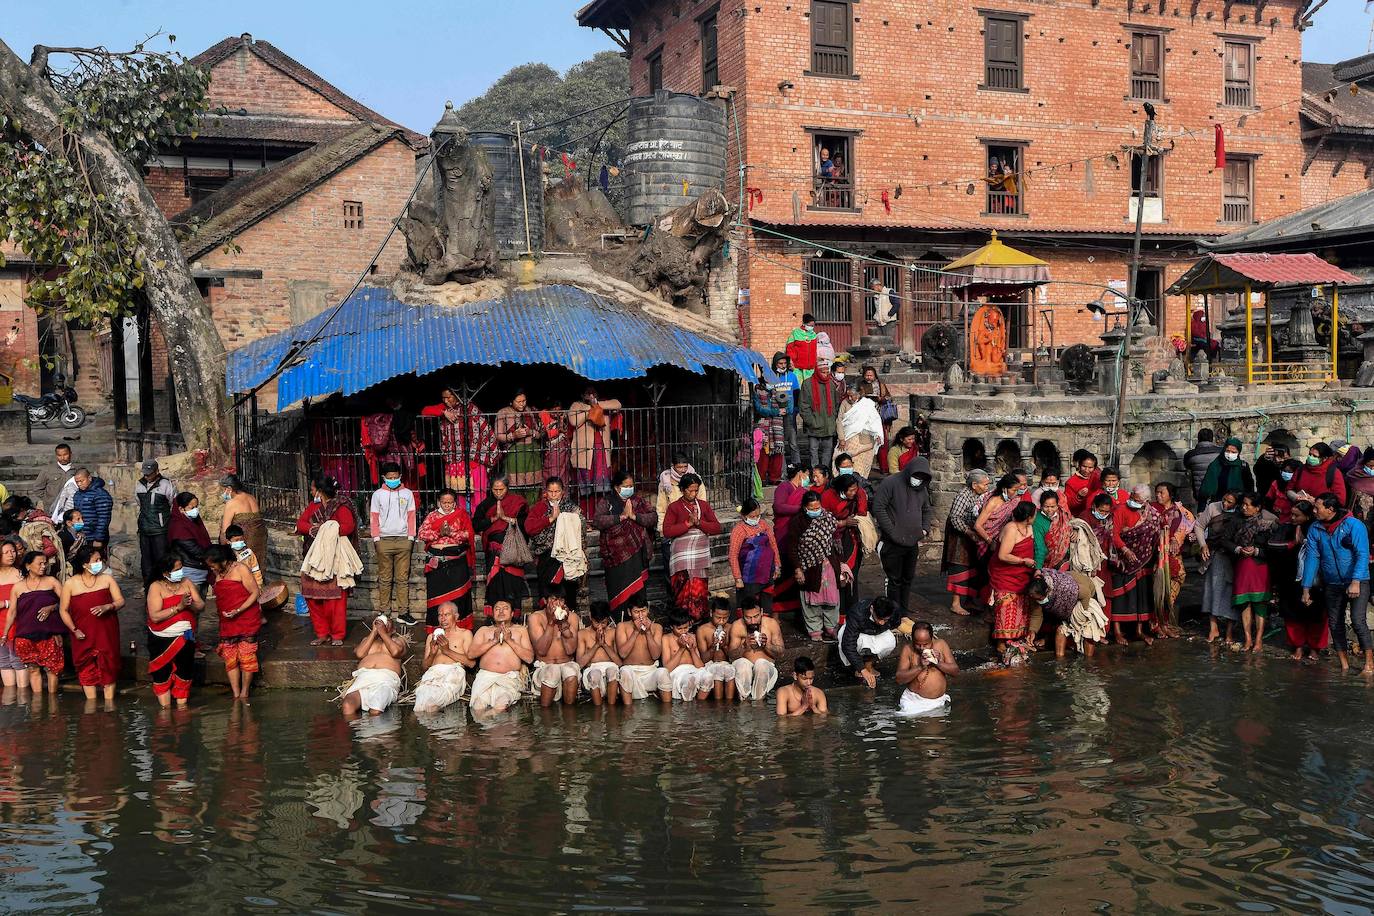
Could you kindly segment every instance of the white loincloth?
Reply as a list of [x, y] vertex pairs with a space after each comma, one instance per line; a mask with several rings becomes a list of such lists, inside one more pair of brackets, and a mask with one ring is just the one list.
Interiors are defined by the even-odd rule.
[[707, 662], [703, 669], [706, 673], [711, 687], [716, 683], [722, 683], [735, 680], [736, 676], [735, 669], [731, 663], [722, 661]]
[[757, 659], [752, 661], [742, 658], [736, 660], [733, 665], [737, 689], [741, 698], [757, 701], [763, 699], [776, 684], [779, 674], [776, 664], [770, 659]]
[[414, 709], [417, 714], [439, 712], [462, 699], [467, 689], [467, 673], [463, 666], [457, 663], [435, 664], [425, 671], [415, 690], [415, 702]]
[[[714, 680], [706, 669], [688, 664], [680, 664], [670, 672], [664, 672], [671, 681], [671, 692], [674, 699], [680, 701], [694, 701], [698, 692], [713, 686]], [[663, 678], [660, 678], [660, 690], [665, 689], [662, 685]]]
[[585, 689], [590, 692], [596, 690], [605, 691], [609, 684], [618, 682], [620, 674], [620, 668], [616, 663], [609, 661], [591, 662], [582, 673], [582, 683]]
[[658, 677], [659, 673], [665, 674], [656, 663], [648, 665], [621, 665], [619, 672], [619, 681], [622, 691], [628, 691], [632, 699], [637, 700], [646, 699], [651, 692], [658, 689]]
[[909, 690], [903, 690], [899, 702], [899, 714], [907, 716], [933, 716], [945, 714], [951, 706], [951, 699], [947, 693], [936, 699], [925, 698]]
[[517, 703], [524, 692], [526, 677], [523, 668], [511, 672], [499, 673], [479, 669], [471, 686], [469, 705], [473, 713], [487, 709], [503, 710]]
[[[856, 648], [861, 655], [865, 649], [870, 652], [879, 659], [883, 659], [895, 652], [897, 647], [897, 641], [896, 634], [890, 630], [885, 630], [877, 634], [862, 634], [858, 637]], [[847, 667], [857, 667], [861, 659], [847, 659], [842, 648], [846, 623], [839, 628], [837, 636], [837, 647], [842, 663]]]
[[359, 668], [352, 673], [352, 680], [343, 692], [343, 697], [355, 692], [359, 695], [361, 710], [369, 712], [375, 711], [382, 712], [396, 701], [401, 691], [401, 677], [395, 672], [387, 669], [373, 668], [363, 669]]
[[576, 679], [580, 678], [581, 672], [580, 666], [574, 661], [550, 664], [537, 660], [534, 664], [534, 671], [531, 680], [531, 692], [538, 696], [543, 688], [547, 687], [554, 690], [554, 702], [560, 702], [563, 697], [563, 681], [569, 678]]

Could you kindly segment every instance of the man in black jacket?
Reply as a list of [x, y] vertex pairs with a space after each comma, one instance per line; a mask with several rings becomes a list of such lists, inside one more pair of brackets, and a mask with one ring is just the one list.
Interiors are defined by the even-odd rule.
[[1203, 428], [1198, 431], [1198, 440], [1196, 446], [1186, 452], [1182, 459], [1185, 469], [1190, 476], [1193, 495], [1199, 510], [1206, 507], [1199, 499], [1199, 492], [1208, 469], [1222, 451], [1222, 447], [1215, 443], [1213, 429]]
[[886, 578], [886, 596], [895, 602], [902, 614], [909, 610], [910, 594], [921, 540], [928, 536], [933, 514], [929, 489], [931, 474], [928, 458], [918, 456], [910, 461], [902, 471], [888, 476], [878, 487], [873, 501], [872, 514], [880, 534], [879, 554]]
[[846, 616], [846, 621], [839, 631], [839, 652], [842, 663], [854, 671], [856, 677], [861, 680], [871, 689], [877, 687], [877, 662], [896, 651], [897, 639], [893, 630], [902, 615], [895, 602], [888, 598], [880, 596], [875, 598], [857, 602]]
[[172, 482], [161, 476], [158, 461], [145, 459], [141, 466], [141, 477], [135, 487], [135, 493], [138, 504], [137, 531], [139, 538], [141, 558], [141, 570], [145, 586], [157, 576], [156, 569], [161, 559], [168, 551], [167, 531], [170, 520], [172, 503], [178, 493]]

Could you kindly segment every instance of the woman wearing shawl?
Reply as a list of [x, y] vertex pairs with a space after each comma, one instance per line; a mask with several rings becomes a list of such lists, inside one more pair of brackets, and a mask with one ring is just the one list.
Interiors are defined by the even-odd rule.
[[565, 513], [581, 516], [577, 503], [566, 490], [562, 479], [550, 478], [546, 481], [544, 495], [529, 510], [524, 522], [524, 532], [530, 537], [529, 546], [536, 563], [536, 576], [541, 604], [549, 597], [562, 597], [569, 612], [576, 612], [576, 601], [581, 583], [581, 578], [567, 579], [562, 561], [554, 554], [554, 543], [558, 519]]
[[508, 486], [531, 503], [536, 499], [539, 487], [545, 478], [543, 456], [540, 441], [543, 437], [543, 427], [535, 413], [529, 409], [527, 396], [523, 390], [517, 390], [510, 403], [497, 412], [495, 419], [495, 431], [496, 441], [505, 453], [503, 468]]
[[1045, 490], [1039, 498], [1039, 510], [1034, 517], [1033, 532], [1035, 543], [1036, 569], [1062, 569], [1066, 567], [1070, 543], [1070, 531], [1067, 514], [1060, 510], [1058, 492]]
[[458, 619], [465, 622], [465, 628], [472, 629], [472, 591], [475, 566], [475, 534], [470, 516], [458, 505], [458, 494], [447, 487], [439, 493], [437, 507], [426, 516], [417, 533], [418, 539], [425, 545], [427, 554], [424, 569], [426, 588], [426, 626], [428, 632], [438, 625], [438, 607], [446, 602], [452, 602], [458, 607]]
[[920, 454], [916, 431], [911, 427], [904, 427], [899, 429], [891, 445], [886, 451], [885, 471], [889, 474], [894, 474], [900, 472], [910, 460]]
[[1090, 496], [1100, 489], [1100, 474], [1097, 467], [1097, 457], [1087, 450], [1080, 449], [1073, 454], [1074, 471], [1063, 483], [1063, 490], [1065, 498], [1065, 507], [1073, 516], [1087, 520], [1091, 509], [1091, 501]]
[[1328, 648], [1330, 636], [1328, 617], [1322, 591], [1318, 589], [1311, 589], [1311, 605], [1302, 602], [1301, 576], [1307, 547], [1306, 537], [1308, 530], [1315, 520], [1314, 509], [1310, 502], [1300, 501], [1292, 506], [1291, 516], [1292, 524], [1287, 527], [1285, 549], [1276, 555], [1271, 549], [1271, 578], [1283, 609], [1286, 633], [1296, 661], [1305, 657], [1316, 658], [1318, 652]]
[[1312, 502], [1324, 492], [1333, 492], [1343, 504], [1347, 501], [1346, 475], [1340, 469], [1333, 449], [1324, 442], [1317, 442], [1310, 447], [1304, 465], [1295, 478], [1288, 494], [1291, 500], [1304, 499]]
[[170, 547], [182, 558], [185, 570], [185, 578], [200, 586], [204, 585], [209, 575], [205, 554], [212, 543], [201, 515], [197, 496], [188, 492], [182, 492], [175, 496], [167, 534]]
[[548, 409], [539, 412], [539, 420], [545, 445], [543, 464], [545, 477], [557, 477], [561, 479], [568, 479], [570, 452], [571, 429], [567, 424], [566, 415], [557, 401], [553, 401]]
[[785, 424], [786, 404], [779, 405], [773, 392], [767, 384], [761, 382], [754, 387], [753, 404], [755, 415], [763, 431], [763, 448], [756, 460], [760, 477], [766, 484], [774, 484], [780, 481], [786, 449]]
[[1155, 635], [1164, 638], [1173, 638], [1180, 635], [1176, 625], [1178, 617], [1177, 601], [1186, 576], [1186, 570], [1182, 557], [1183, 546], [1194, 529], [1195, 521], [1193, 514], [1177, 501], [1177, 491], [1172, 483], [1163, 482], [1156, 485], [1154, 508], [1159, 514], [1161, 523], [1160, 562], [1168, 577], [1168, 596], [1156, 595], [1156, 606], [1162, 605], [1164, 613], [1154, 620]]
[[[821, 496], [822, 507], [836, 519], [836, 555], [841, 563], [847, 567], [852, 575], [852, 582], [857, 582], [857, 575], [862, 564], [863, 548], [859, 527], [861, 518], [869, 515], [868, 497], [860, 485], [860, 478], [852, 473], [837, 473], [831, 485]], [[841, 604], [847, 608], [857, 596], [853, 592], [855, 586], [841, 587]]]
[[992, 638], [1004, 664], [1011, 664], [1017, 655], [1024, 657], [1029, 651], [1028, 636], [1028, 618], [1025, 595], [1035, 568], [1032, 520], [1036, 512], [1033, 504], [1013, 499], [1009, 520], [999, 529], [995, 549], [988, 558], [988, 573], [991, 586], [994, 615]]
[[1346, 441], [1340, 439], [1331, 441], [1331, 446], [1336, 462], [1337, 468], [1344, 474], [1348, 475], [1354, 472], [1360, 465], [1363, 459], [1363, 452]]
[[[802, 502], [807, 491], [808, 470], [802, 465], [792, 464], [785, 469], [787, 477], [775, 490], [773, 498], [773, 514], [775, 522], [775, 538], [781, 557], [787, 556], [793, 547], [792, 540], [802, 512]], [[773, 610], [775, 614], [792, 613], [801, 609], [801, 601], [797, 583], [791, 573], [780, 574], [773, 590]]]
[[836, 519], [822, 508], [820, 495], [808, 491], [803, 497], [802, 512], [795, 524], [787, 556], [788, 568], [801, 593], [804, 626], [813, 642], [835, 637], [839, 618], [839, 589], [844, 567], [836, 562], [835, 543]]
[[1367, 517], [1374, 504], [1374, 447], [1368, 447], [1361, 454], [1360, 464], [1346, 474], [1346, 480], [1348, 496], [1347, 503], [1352, 512], [1361, 518]]
[[[322, 525], [330, 520], [338, 523], [339, 535], [356, 541], [357, 519], [347, 500], [339, 496], [338, 482], [334, 477], [320, 476], [312, 484], [312, 502], [305, 507], [297, 522], [296, 533], [303, 537], [303, 554], [308, 553]], [[302, 574], [300, 595], [306, 600], [316, 637], [310, 645], [318, 646], [329, 644], [341, 646], [346, 633], [346, 622], [348, 590], [341, 588], [335, 580], [321, 581]]]
[[1151, 491], [1148, 484], [1139, 484], [1130, 492], [1125, 503], [1115, 508], [1114, 552], [1109, 562], [1111, 577], [1105, 591], [1112, 602], [1110, 615], [1114, 640], [1119, 646], [1128, 644], [1121, 625], [1131, 623], [1137, 624], [1137, 633], [1148, 646], [1154, 641], [1147, 627], [1153, 617], [1153, 574], [1156, 564], [1161, 521], [1160, 516], [1151, 503]]
[[473, 529], [481, 537], [486, 566], [486, 584], [484, 594], [484, 613], [490, 617], [491, 607], [498, 601], [507, 601], [513, 609], [520, 609], [529, 594], [525, 568], [521, 565], [508, 565], [500, 554], [505, 540], [512, 524], [523, 532], [529, 509], [524, 498], [511, 492], [505, 478], [499, 477], [492, 481], [487, 497], [478, 506], [472, 519]]
[[1021, 502], [1020, 495], [1021, 482], [1016, 474], [1007, 474], [998, 480], [996, 489], [983, 505], [974, 524], [974, 530], [980, 541], [980, 553], [984, 555], [996, 551], [996, 546], [1002, 529], [1010, 519], [1017, 503]]
[[1227, 643], [1233, 642], [1233, 626], [1240, 618], [1233, 601], [1234, 565], [1232, 555], [1219, 547], [1222, 532], [1237, 509], [1240, 494], [1226, 493], [1217, 501], [1206, 507], [1196, 517], [1194, 535], [1200, 546], [1205, 572], [1202, 609], [1210, 618], [1208, 642], [1215, 642], [1220, 636], [1220, 621], [1226, 621], [1225, 639]]
[[838, 439], [836, 453], [846, 453], [852, 456], [856, 473], [863, 479], [867, 479], [871, 471], [875, 457], [884, 440], [884, 429], [875, 401], [860, 395], [858, 386], [846, 389], [844, 401], [839, 410], [836, 427]]
[[737, 607], [748, 607], [755, 598], [764, 612], [771, 615], [773, 611], [773, 583], [781, 573], [781, 556], [772, 525], [762, 517], [762, 508], [757, 500], [749, 498], [740, 507], [740, 521], [732, 528], [729, 551], [730, 562], [737, 592], [736, 603]]
[[951, 610], [955, 615], [966, 616], [971, 612], [963, 607], [963, 599], [976, 599], [984, 583], [985, 567], [978, 560], [980, 537], [974, 527], [991, 485], [990, 476], [983, 470], [972, 470], [966, 474], [966, 486], [955, 495], [945, 525], [940, 572], [945, 576], [945, 589], [953, 596]]
[[574, 403], [568, 411], [568, 422], [572, 432], [570, 464], [573, 471], [573, 478], [581, 497], [585, 497], [608, 490], [610, 485], [612, 446], [610, 429], [612, 412], [621, 409], [621, 401], [615, 400], [599, 399], [596, 390], [589, 386], [585, 390], [580, 401]]
[[464, 496], [462, 502], [471, 507], [471, 494], [485, 490], [487, 483], [488, 469], [496, 465], [500, 458], [500, 449], [491, 426], [472, 402], [462, 402], [454, 388], [445, 387], [441, 393], [442, 403], [422, 408], [421, 415], [439, 418], [441, 456], [444, 462], [444, 484]]
[[593, 523], [600, 532], [600, 550], [611, 612], [623, 616], [632, 607], [642, 606], [658, 515], [647, 497], [637, 494], [633, 475], [621, 470], [611, 477], [612, 491], [600, 501]]
[[1273, 515], [1263, 510], [1259, 499], [1253, 492], [1241, 496], [1239, 510], [1230, 517], [1221, 532], [1217, 546], [1234, 557], [1233, 603], [1240, 611], [1244, 641], [1242, 651], [1262, 652], [1262, 639], [1270, 598], [1270, 574], [1265, 548], [1276, 521]]
[[680, 482], [682, 496], [668, 506], [662, 529], [664, 537], [671, 539], [669, 572], [675, 606], [697, 620], [706, 617], [709, 594], [707, 577], [710, 563], [710, 536], [720, 533], [722, 529], [709, 503], [700, 498], [701, 480], [695, 473], [682, 475]]
[[1116, 521], [1113, 502], [1110, 497], [1100, 492], [1089, 505], [1086, 521], [1096, 539], [1103, 562], [1094, 574], [1102, 581], [1104, 588], [1103, 594], [1106, 604], [1104, 609], [1109, 619], [1111, 611], [1111, 596], [1106, 592], [1111, 580], [1110, 558], [1115, 551], [1116, 531]]
[[1278, 477], [1270, 486], [1264, 498], [1265, 507], [1276, 516], [1280, 525], [1287, 525], [1291, 523], [1291, 511], [1294, 504], [1291, 492], [1295, 478], [1301, 470], [1302, 466], [1297, 460], [1289, 459], [1281, 465]]
[[1254, 475], [1248, 463], [1241, 459], [1242, 444], [1240, 439], [1233, 437], [1227, 439], [1221, 452], [1208, 467], [1198, 491], [1199, 504], [1204, 506], [1219, 498], [1221, 494], [1232, 491], [1253, 492], [1255, 488]]

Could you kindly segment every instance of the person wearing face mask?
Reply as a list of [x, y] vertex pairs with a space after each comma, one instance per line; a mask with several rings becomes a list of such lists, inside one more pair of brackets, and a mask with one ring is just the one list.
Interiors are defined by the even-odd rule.
[[1193, 535], [1200, 548], [1204, 576], [1203, 585], [1202, 612], [1209, 616], [1209, 643], [1221, 638], [1220, 622], [1226, 622], [1225, 638], [1228, 643], [1232, 642], [1234, 624], [1239, 620], [1240, 615], [1233, 602], [1234, 564], [1232, 555], [1223, 550], [1214, 550], [1212, 545], [1218, 542], [1225, 527], [1237, 509], [1242, 493], [1232, 491], [1205, 507], [1196, 517]]
[[1050, 619], [1055, 626], [1055, 653], [1058, 658], [1066, 657], [1069, 642], [1073, 642], [1077, 651], [1087, 657], [1093, 657], [1098, 643], [1104, 640], [1109, 624], [1105, 611], [1106, 602], [1102, 580], [1094, 576], [1070, 570], [1059, 570], [1046, 568], [1037, 571], [1028, 588], [1026, 597], [1033, 614], [1039, 614]]
[[1089, 506], [1096, 502], [1096, 496], [1105, 494], [1111, 499], [1114, 509], [1125, 504], [1128, 497], [1128, 491], [1121, 486], [1121, 476], [1117, 468], [1103, 468], [1100, 475], [1100, 488], [1095, 492], [1091, 493], [1088, 499]]
[[1297, 460], [1289, 459], [1283, 463], [1276, 478], [1270, 485], [1265, 494], [1264, 501], [1265, 508], [1274, 514], [1281, 525], [1291, 524], [1291, 509], [1295, 502], [1289, 496], [1289, 491], [1302, 465]]
[[168, 538], [171, 548], [181, 559], [184, 565], [185, 577], [198, 586], [203, 586], [208, 579], [209, 571], [204, 555], [212, 543], [201, 515], [198, 498], [190, 492], [180, 492], [175, 498], [168, 530]]
[[[400, 463], [388, 461], [381, 465], [382, 484], [370, 497], [370, 531], [376, 564], [376, 586], [373, 609], [380, 613], [396, 613], [400, 623], [410, 627], [418, 621], [411, 614], [409, 585], [413, 547], [417, 533], [417, 507], [414, 493], [403, 485]], [[438, 624], [436, 617], [428, 621], [431, 626]]]
[[1328, 649], [1330, 630], [1324, 597], [1321, 591], [1314, 595], [1309, 592], [1313, 602], [1309, 604], [1302, 602], [1301, 577], [1307, 550], [1306, 540], [1311, 527], [1315, 521], [1315, 508], [1311, 502], [1300, 501], [1291, 507], [1292, 524], [1287, 527], [1285, 549], [1277, 553], [1271, 550], [1271, 573], [1277, 588], [1287, 636], [1293, 653], [1292, 659], [1300, 661], [1305, 657], [1316, 659], [1318, 652]]
[[62, 524], [58, 531], [58, 537], [62, 544], [64, 557], [71, 557], [87, 543], [84, 519], [81, 512], [76, 509], [69, 509], [63, 514]]
[[1038, 506], [1043, 495], [1048, 491], [1059, 495], [1062, 491], [1061, 481], [1058, 473], [1052, 470], [1043, 470], [1039, 484], [1030, 491], [1030, 501]]
[[1061, 569], [1066, 566], [1070, 544], [1070, 529], [1067, 514], [1060, 509], [1059, 493], [1051, 490], [1044, 490], [1038, 500], [1039, 509], [1033, 521], [1036, 569]]
[[900, 614], [911, 610], [910, 599], [921, 541], [928, 537], [933, 520], [933, 505], [930, 490], [931, 473], [929, 460], [923, 455], [911, 460], [901, 472], [887, 476], [879, 486], [874, 497], [872, 513], [879, 535], [879, 555], [886, 579], [885, 594], [897, 604]]
[[1174, 638], [1180, 635], [1177, 628], [1178, 612], [1177, 602], [1186, 576], [1186, 569], [1182, 557], [1183, 546], [1194, 529], [1195, 523], [1194, 515], [1178, 501], [1177, 488], [1170, 482], [1162, 482], [1155, 485], [1154, 507], [1161, 517], [1161, 553], [1160, 562], [1169, 583], [1164, 593], [1155, 595], [1157, 614], [1154, 623], [1155, 634], [1162, 638]]
[[115, 686], [121, 664], [120, 657], [118, 612], [125, 603], [118, 585], [106, 569], [103, 552], [87, 545], [71, 558], [73, 573], [63, 585], [60, 597], [60, 613], [63, 618], [70, 617], [79, 636], [72, 644], [72, 654], [79, 681], [88, 701], [95, 701], [100, 690], [107, 705], [114, 702]]
[[1326, 442], [1316, 442], [1309, 448], [1304, 465], [1293, 480], [1288, 495], [1291, 500], [1306, 500], [1315, 502], [1318, 496], [1328, 492], [1335, 494], [1343, 506], [1347, 503], [1347, 478], [1338, 468], [1334, 450]]
[[1367, 447], [1361, 454], [1360, 463], [1346, 475], [1347, 491], [1347, 507], [1360, 518], [1367, 517], [1374, 506], [1374, 447]]
[[1223, 493], [1235, 490], [1243, 492], [1254, 492], [1255, 486], [1254, 475], [1248, 463], [1241, 458], [1242, 444], [1240, 439], [1233, 437], [1226, 440], [1221, 453], [1216, 457], [1208, 468], [1198, 489], [1198, 500], [1200, 505], [1205, 505], [1213, 501]]
[[234, 525], [241, 529], [242, 536], [257, 557], [267, 557], [267, 528], [256, 496], [249, 492], [236, 474], [228, 474], [220, 479], [221, 499], [224, 505], [219, 538], [220, 543], [229, 543], [229, 528]]
[[622, 615], [631, 607], [643, 603], [658, 518], [654, 505], [644, 496], [637, 493], [633, 475], [623, 470], [612, 475], [612, 492], [601, 499], [592, 523], [600, 532], [600, 551], [611, 614]]
[[800, 458], [797, 441], [797, 426], [800, 391], [800, 382], [797, 373], [793, 371], [790, 360], [785, 352], [779, 351], [774, 354], [772, 367], [778, 381], [767, 384], [774, 403], [779, 409], [784, 438], [784, 451], [786, 463], [793, 464], [798, 462]]
[[827, 636], [834, 638], [838, 625], [840, 593], [845, 567], [838, 562], [835, 538], [836, 519], [823, 508], [818, 494], [808, 492], [803, 499], [803, 513], [795, 524], [787, 568], [791, 570], [801, 592], [804, 625], [811, 640], [817, 643]]
[[1108, 563], [1111, 577], [1104, 592], [1111, 600], [1110, 616], [1114, 640], [1119, 646], [1128, 644], [1123, 625], [1135, 624], [1137, 635], [1148, 645], [1154, 641], [1149, 629], [1154, 617], [1153, 574], [1157, 566], [1161, 518], [1151, 503], [1152, 490], [1148, 484], [1138, 484], [1130, 491], [1124, 504], [1116, 507], [1115, 512], [1112, 553]]
[[814, 314], [806, 313], [802, 316], [801, 326], [791, 331], [785, 344], [785, 353], [799, 382], [803, 384], [808, 381], [817, 366], [816, 341], [818, 336]]
[[195, 661], [194, 627], [204, 602], [195, 584], [185, 578], [182, 560], [173, 553], [163, 557], [154, 571], [156, 578], [147, 588], [146, 605], [148, 672], [158, 703], [165, 708], [171, 706], [174, 699], [179, 708], [188, 704]]
[[762, 508], [756, 499], [747, 498], [740, 507], [740, 521], [732, 528], [729, 549], [730, 562], [736, 589], [736, 605], [743, 608], [751, 603], [762, 607], [764, 613], [771, 615], [773, 611], [773, 596], [769, 587], [781, 572], [781, 556], [772, 523], [762, 517]]
[[224, 532], [227, 543], [239, 563], [252, 574], [259, 588], [263, 588], [264, 580], [257, 552], [249, 545], [242, 527], [236, 525], [230, 525]]
[[[851, 468], [846, 468], [834, 478], [830, 487], [821, 494], [823, 508], [837, 519], [836, 544], [840, 561], [851, 573], [851, 582], [856, 582], [865, 553], [876, 549], [879, 535], [870, 515], [868, 497]], [[848, 607], [856, 599], [855, 587], [841, 588], [841, 606]]]
[[168, 528], [172, 512], [172, 504], [177, 495], [175, 485], [169, 480], [161, 476], [158, 461], [145, 459], [140, 466], [141, 477], [135, 486], [135, 495], [138, 506], [138, 513], [136, 525], [140, 548], [142, 580], [146, 586], [158, 575], [156, 571], [169, 548], [168, 539]]
[[[300, 594], [305, 598], [316, 637], [310, 644], [342, 646], [346, 633], [347, 598], [352, 585], [342, 586], [339, 577], [340, 563], [336, 562], [331, 569], [316, 569], [314, 576], [302, 569]], [[347, 540], [351, 545], [356, 538], [357, 520], [347, 499], [339, 496], [339, 483], [335, 477], [323, 475], [314, 479], [311, 488], [312, 501], [307, 505], [298, 519], [296, 533], [302, 537], [305, 556], [309, 557], [316, 542], [328, 525], [328, 536], [334, 541]], [[340, 546], [334, 545], [334, 560], [348, 561], [352, 559], [343, 554]]]

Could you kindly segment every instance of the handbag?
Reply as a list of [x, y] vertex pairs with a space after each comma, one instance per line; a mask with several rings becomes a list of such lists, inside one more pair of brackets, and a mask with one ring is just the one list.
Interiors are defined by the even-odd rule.
[[500, 549], [500, 559], [503, 566], [520, 568], [533, 564], [534, 559], [524, 535], [517, 524], [508, 524]]
[[889, 400], [880, 404], [878, 410], [881, 421], [885, 424], [895, 422], [899, 417], [899, 408], [895, 402]]

